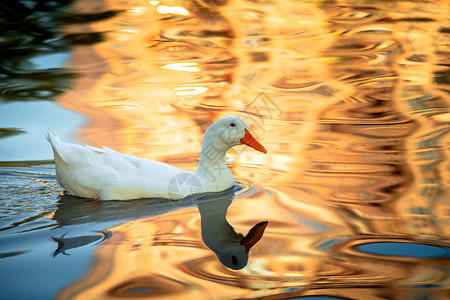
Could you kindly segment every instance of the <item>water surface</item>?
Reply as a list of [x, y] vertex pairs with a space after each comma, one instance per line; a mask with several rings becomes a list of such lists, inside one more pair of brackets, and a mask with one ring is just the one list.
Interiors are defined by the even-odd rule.
[[[450, 60], [450, 4], [445, 1], [131, 1], [60, 1], [47, 2], [14, 1], [15, 14], [3, 8], [0, 110], [0, 289], [2, 299], [172, 298], [195, 299], [448, 299], [450, 214], [448, 185]], [[251, 250], [247, 266], [237, 271], [225, 266], [202, 239], [198, 198], [179, 202], [151, 199], [103, 203], [67, 196], [56, 181], [51, 149], [44, 137], [47, 128], [60, 133], [63, 140], [112, 149], [194, 170], [198, 161], [203, 133], [212, 122], [230, 114], [244, 119], [269, 153], [263, 154], [244, 147], [233, 148], [226, 157], [236, 180], [235, 197], [227, 202], [226, 219], [237, 233], [246, 234], [257, 222], [269, 221], [263, 238]]]

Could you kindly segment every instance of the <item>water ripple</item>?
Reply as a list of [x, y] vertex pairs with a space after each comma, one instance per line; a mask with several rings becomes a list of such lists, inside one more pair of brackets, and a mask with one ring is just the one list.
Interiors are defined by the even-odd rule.
[[[448, 193], [448, 138], [450, 78], [448, 4], [444, 1], [273, 1], [236, 1], [208, 0], [160, 2], [103, 1], [100, 6], [84, 1], [77, 3], [78, 14], [67, 13], [64, 2], [52, 1], [40, 4], [32, 0], [3, 5], [0, 68], [0, 97], [6, 101], [55, 100], [61, 105], [86, 115], [88, 121], [78, 133], [83, 142], [165, 162], [190, 170], [195, 169], [204, 131], [212, 121], [227, 115], [239, 115], [268, 150], [266, 156], [247, 148], [234, 148], [226, 158], [235, 178], [235, 199], [227, 208], [227, 221], [237, 233], [245, 233], [257, 222], [268, 220], [267, 231], [252, 251], [246, 267], [239, 270], [227, 269], [202, 240], [200, 214], [194, 202], [136, 201], [102, 203], [61, 195], [51, 163], [0, 163], [2, 262], [12, 270], [4, 280], [29, 286], [38, 282], [29, 270], [40, 270], [46, 291], [57, 285], [58, 299], [175, 297], [198, 299], [222, 298], [227, 299], [448, 299], [449, 222]], [[53, 279], [69, 277], [62, 266], [75, 265], [83, 258], [90, 261], [70, 282], [54, 284]], [[57, 66], [51, 53], [70, 55], [68, 67]], [[17, 272], [19, 263], [27, 262], [27, 272]], [[4, 135], [21, 126], [5, 125]], [[53, 62], [52, 67], [37, 63], [44, 58]], [[19, 138], [26, 135], [11, 135], [2, 140]], [[17, 26], [21, 16], [24, 26]], [[57, 6], [52, 14], [49, 5]]]

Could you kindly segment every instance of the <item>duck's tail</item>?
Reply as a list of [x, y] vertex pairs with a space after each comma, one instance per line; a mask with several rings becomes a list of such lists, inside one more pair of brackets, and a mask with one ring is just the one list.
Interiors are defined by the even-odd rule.
[[49, 130], [46, 135], [47, 140], [51, 145], [53, 150], [55, 162], [59, 159], [67, 163], [67, 162], [62, 154], [60, 150], [62, 142], [60, 141], [59, 137], [54, 134], [53, 131]]
[[53, 144], [52, 140], [56, 139], [56, 137], [52, 130], [50, 129], [49, 129], [46, 134], [46, 138], [49, 143], [53, 145]]

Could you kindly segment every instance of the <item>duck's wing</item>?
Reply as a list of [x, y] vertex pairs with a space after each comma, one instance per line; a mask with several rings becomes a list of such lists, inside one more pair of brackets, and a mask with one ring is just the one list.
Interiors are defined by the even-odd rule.
[[[102, 152], [105, 163], [116, 164], [118, 160], [121, 162], [121, 166], [120, 170], [125, 173], [122, 173], [123, 177], [128, 175], [135, 176], [142, 176], [148, 178], [156, 178], [163, 179], [164, 175], [174, 176], [183, 170], [173, 166], [157, 161], [140, 158], [134, 155], [130, 154], [123, 154], [114, 150], [113, 150], [108, 147], [104, 147], [101, 149], [89, 146], [85, 146], [96, 151], [100, 151]], [[129, 174], [125, 171], [129, 171], [132, 173]]]
[[105, 188], [100, 194], [100, 199], [105, 200], [111, 199], [120, 200], [143, 198], [166, 198], [171, 197], [170, 193], [173, 188], [172, 186], [178, 184], [176, 177], [177, 175], [186, 171], [170, 165], [161, 162], [139, 158], [130, 154], [122, 154], [107, 147], [103, 147], [104, 159], [107, 163], [115, 163], [119, 157], [123, 164], [120, 169], [121, 180], [116, 183]]

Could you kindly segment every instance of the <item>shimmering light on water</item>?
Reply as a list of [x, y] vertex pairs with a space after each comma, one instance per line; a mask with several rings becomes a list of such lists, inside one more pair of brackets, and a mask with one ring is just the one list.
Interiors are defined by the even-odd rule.
[[158, 5], [157, 8], [157, 12], [161, 14], [173, 14], [186, 16], [190, 14], [189, 13], [185, 8], [181, 7], [174, 6]]
[[181, 96], [193, 95], [205, 93], [208, 89], [203, 87], [181, 87], [177, 88], [174, 88], [175, 91], [179, 91], [181, 92], [177, 92], [176, 95]]
[[197, 67], [194, 67], [198, 64], [196, 63], [172, 63], [174, 64], [170, 64], [162, 66], [161, 69], [165, 69], [178, 71], [197, 72], [202, 70]]
[[[448, 256], [450, 224], [449, 174], [450, 1], [373, 1], [222, 1], [218, 0], [124, 1], [10, 1], [1, 4], [0, 116], [0, 298], [103, 299], [107, 298], [254, 299], [448, 299], [450, 261]], [[48, 128], [61, 134], [62, 139], [112, 149], [194, 170], [197, 164], [203, 133], [213, 121], [232, 114], [244, 119], [268, 152], [263, 155], [243, 146], [231, 149], [226, 158], [236, 180], [235, 191], [225, 195], [175, 202], [161, 199], [98, 203], [65, 195], [56, 182], [50, 147], [43, 136]], [[219, 210], [227, 227], [245, 235], [257, 222], [269, 221], [263, 237], [251, 250], [247, 266], [236, 271], [220, 263], [218, 251], [201, 232], [210, 220], [208, 204]]]

